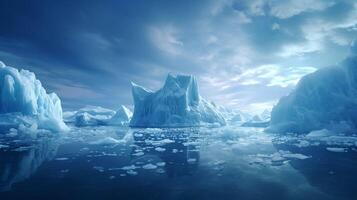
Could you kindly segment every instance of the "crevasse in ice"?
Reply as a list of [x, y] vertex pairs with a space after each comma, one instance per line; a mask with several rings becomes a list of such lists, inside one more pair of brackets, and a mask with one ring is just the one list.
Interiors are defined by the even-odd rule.
[[351, 48], [351, 55], [336, 66], [327, 67], [319, 70], [302, 78], [298, 84], [295, 90], [291, 92], [288, 96], [281, 98], [279, 102], [273, 109], [271, 115], [271, 122], [270, 127], [266, 130], [276, 132], [284, 132], [307, 133], [313, 130], [336, 127], [340, 124], [344, 124], [344, 127], [348, 126], [351, 131], [357, 127], [357, 46], [355, 42]]
[[62, 111], [61, 102], [58, 96], [54, 93], [47, 94], [40, 81], [36, 79], [35, 74], [27, 70], [18, 70], [15, 68], [8, 66], [1, 62], [0, 63], [0, 110], [1, 118], [14, 118], [12, 119], [6, 119], [12, 127], [16, 122], [21, 123], [28, 120], [23, 119], [26, 118], [31, 118], [31, 123], [37, 123], [38, 128], [48, 129], [54, 131], [63, 131], [68, 130], [68, 128], [63, 121], [62, 116]]
[[134, 113], [129, 126], [136, 127], [180, 127], [185, 126], [216, 125], [225, 125], [226, 123], [224, 118], [217, 107], [207, 101], [200, 96], [196, 79], [194, 76], [176, 75], [169, 74], [163, 87], [155, 92], [149, 90], [134, 83], [132, 83], [132, 93], [134, 101]]

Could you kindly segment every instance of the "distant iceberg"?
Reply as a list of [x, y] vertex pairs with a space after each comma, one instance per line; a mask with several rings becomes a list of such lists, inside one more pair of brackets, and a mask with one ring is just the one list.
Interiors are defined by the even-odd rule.
[[225, 119], [216, 107], [204, 99], [200, 96], [196, 79], [194, 76], [178, 75], [176, 76], [169, 74], [163, 87], [155, 92], [149, 90], [134, 83], [132, 83], [132, 93], [134, 101], [134, 113], [129, 126], [136, 127], [181, 127], [190, 126], [213, 125], [221, 126], [226, 124]]
[[126, 107], [122, 104], [119, 109], [116, 111], [98, 106], [87, 106], [76, 111], [68, 112], [68, 111], [64, 113], [66, 122], [71, 123], [78, 127], [87, 126], [96, 126], [101, 125], [99, 126], [114, 125], [112, 126], [120, 125], [118, 126], [128, 125], [132, 115], [131, 111]]
[[347, 125], [351, 131], [357, 127], [357, 45], [353, 44], [351, 50], [351, 55], [338, 65], [321, 69], [302, 78], [294, 91], [287, 96], [280, 99], [279, 103], [273, 108], [271, 115], [271, 123], [267, 131], [276, 132], [283, 132], [306, 133], [319, 129], [339, 127], [343, 124], [346, 130]]
[[7, 66], [4, 63], [0, 62], [0, 117], [2, 120], [1, 126], [7, 126], [13, 128], [17, 128], [20, 124], [34, 127], [34, 123], [36, 123], [35, 127], [52, 130], [53, 131], [66, 131], [68, 128], [63, 121], [62, 116], [62, 111], [61, 102], [58, 96], [54, 93], [47, 94], [40, 81], [36, 79], [35, 73], [25, 70], [21, 70], [19, 71], [13, 67]]

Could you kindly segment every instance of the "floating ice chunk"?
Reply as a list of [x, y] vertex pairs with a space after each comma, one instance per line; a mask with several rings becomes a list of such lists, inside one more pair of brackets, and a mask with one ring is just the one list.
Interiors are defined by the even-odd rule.
[[[5, 117], [10, 117], [10, 121], [14, 122], [14, 116], [17, 115], [21, 118], [25, 116], [31, 117], [37, 123], [39, 128], [44, 129], [48, 129], [56, 132], [67, 131], [68, 127], [63, 123], [61, 101], [55, 93], [47, 94], [40, 81], [36, 79], [35, 73], [25, 70], [18, 70], [12, 67], [8, 66], [1, 62], [0, 67], [0, 115], [5, 115]], [[11, 115], [6, 115], [10, 113], [18, 113]]]
[[166, 163], [164, 162], [159, 162], [155, 164], [157, 165], [156, 166], [162, 167], [166, 165]]
[[282, 157], [287, 158], [293, 158], [302, 160], [307, 159], [312, 157], [310, 157], [302, 154], [296, 153], [286, 153], [282, 155], [284, 156]]
[[133, 176], [138, 175], [138, 172], [137, 172], [133, 170], [130, 170], [126, 171], [126, 173]]
[[327, 147], [326, 150], [333, 152], [342, 153], [347, 152], [347, 148], [333, 147]]
[[127, 171], [130, 170], [134, 170], [140, 167], [136, 167], [135, 165], [128, 165], [130, 166], [125, 166], [120, 169]]
[[104, 172], [104, 167], [98, 166], [94, 166], [93, 169], [97, 170], [99, 172]]
[[192, 164], [196, 163], [197, 159], [193, 158], [190, 158], [186, 161], [190, 164]]
[[225, 125], [226, 123], [224, 118], [216, 106], [203, 99], [199, 94], [197, 82], [194, 76], [189, 76], [179, 75], [175, 76], [168, 74], [165, 84], [161, 89], [156, 92], [150, 91], [142, 87], [132, 83], [132, 91], [135, 107], [133, 116], [130, 122], [130, 126], [135, 127], [174, 127], [197, 126], [205, 124], [218, 125]]
[[143, 156], [144, 154], [145, 153], [141, 151], [133, 154], [131, 155], [138, 156]]
[[107, 145], [114, 144], [118, 144], [123, 142], [120, 140], [115, 139], [111, 137], [105, 137], [105, 138], [97, 140], [97, 141], [90, 142], [90, 144], [95, 145], [102, 145], [109, 144]]
[[60, 161], [65, 161], [69, 159], [65, 157], [61, 157], [59, 158], [55, 158], [55, 160]]
[[167, 150], [166, 149], [161, 147], [156, 147], [155, 150], [159, 152], [163, 152]]
[[306, 137], [311, 138], [319, 138], [326, 137], [332, 135], [332, 132], [326, 129], [323, 129], [319, 130], [311, 131], [308, 135], [307, 133]]
[[150, 163], [151, 164], [147, 164], [141, 167], [144, 169], [151, 170], [158, 168], [157, 167], [157, 166]]
[[9, 146], [10, 145], [6, 145], [0, 144], [0, 149], [4, 148], [8, 148]]

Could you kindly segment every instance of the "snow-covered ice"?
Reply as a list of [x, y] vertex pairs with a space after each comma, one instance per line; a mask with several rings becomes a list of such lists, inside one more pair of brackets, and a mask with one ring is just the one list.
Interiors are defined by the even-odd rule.
[[36, 123], [39, 128], [44, 129], [48, 129], [56, 132], [67, 131], [68, 128], [63, 121], [61, 101], [55, 93], [48, 94], [33, 72], [21, 69], [20, 71], [15, 68], [8, 66], [1, 62], [0, 63], [0, 111], [1, 125], [5, 124], [10, 127], [17, 128], [20, 123], [27, 127], [31, 126]]
[[226, 123], [224, 118], [215, 105], [211, 104], [200, 96], [196, 79], [194, 76], [179, 75], [175, 76], [168, 74], [165, 84], [160, 90], [153, 92], [138, 85], [132, 83], [132, 91], [134, 102], [134, 113], [130, 123], [131, 127], [180, 127], [189, 126], [212, 125], [225, 125]]

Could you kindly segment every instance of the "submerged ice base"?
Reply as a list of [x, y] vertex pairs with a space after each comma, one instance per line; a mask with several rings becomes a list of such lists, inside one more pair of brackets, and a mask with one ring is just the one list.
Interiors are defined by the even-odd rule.
[[213, 125], [225, 125], [226, 123], [224, 118], [217, 108], [212, 104], [207, 101], [200, 96], [196, 79], [192, 76], [179, 75], [175, 76], [168, 74], [165, 84], [160, 90], [153, 92], [133, 83], [132, 86], [132, 91], [134, 102], [134, 113], [129, 126], [136, 127], [181, 127], [190, 126]]

